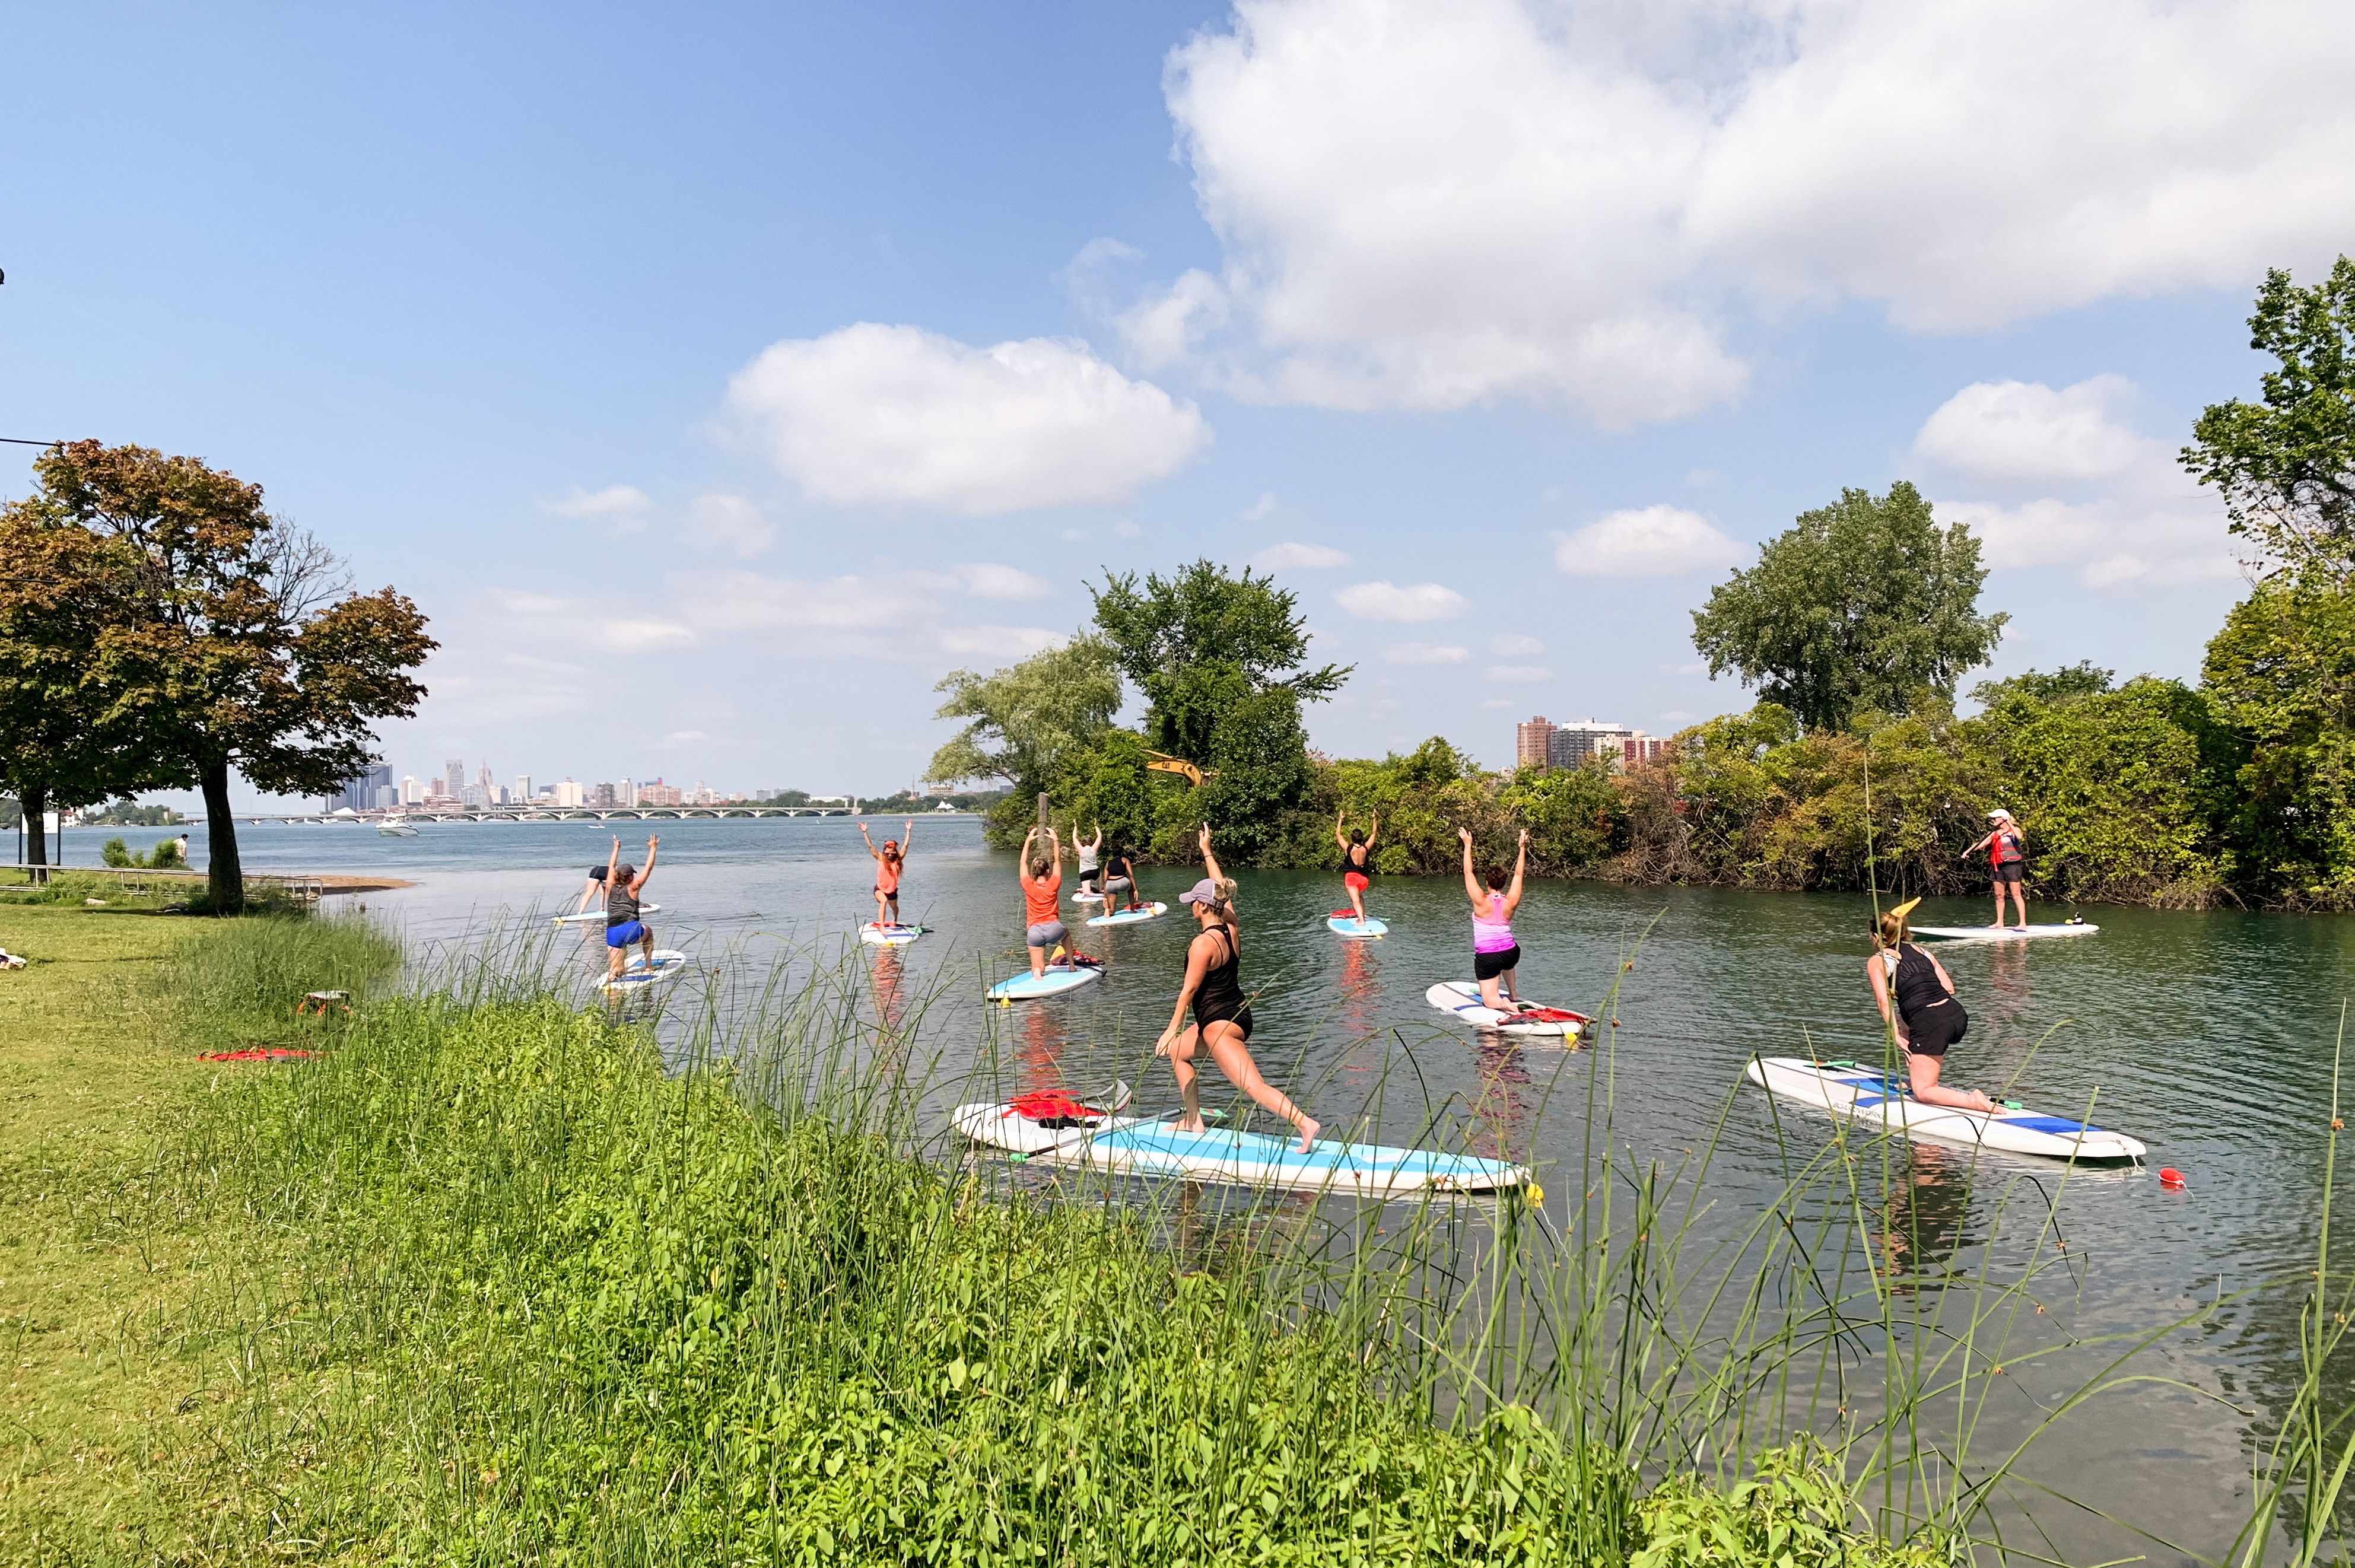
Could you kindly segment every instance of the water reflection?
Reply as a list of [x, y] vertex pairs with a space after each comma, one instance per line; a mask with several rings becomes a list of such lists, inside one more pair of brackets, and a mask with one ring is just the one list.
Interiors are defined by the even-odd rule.
[[1965, 1244], [1971, 1207], [1970, 1168], [1974, 1156], [1932, 1144], [1894, 1142], [1888, 1145], [1890, 1173], [1879, 1210], [1881, 1268], [1892, 1292], [1902, 1294], [1942, 1286], [1960, 1275], [1951, 1264], [1957, 1250]]

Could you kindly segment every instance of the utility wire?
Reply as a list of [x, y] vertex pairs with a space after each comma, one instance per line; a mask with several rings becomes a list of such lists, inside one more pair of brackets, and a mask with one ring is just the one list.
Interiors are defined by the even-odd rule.
[[62, 441], [39, 441], [24, 438], [9, 438], [0, 437], [0, 443], [15, 444], [27, 444], [45, 447], [67, 444]]

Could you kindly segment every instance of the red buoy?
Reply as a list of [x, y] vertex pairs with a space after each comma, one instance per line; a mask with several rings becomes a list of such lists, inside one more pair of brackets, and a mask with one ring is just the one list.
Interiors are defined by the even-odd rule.
[[2173, 1168], [2162, 1168], [2158, 1173], [2160, 1181], [2163, 1187], [2177, 1189], [2186, 1188], [2187, 1179], [2181, 1171]]

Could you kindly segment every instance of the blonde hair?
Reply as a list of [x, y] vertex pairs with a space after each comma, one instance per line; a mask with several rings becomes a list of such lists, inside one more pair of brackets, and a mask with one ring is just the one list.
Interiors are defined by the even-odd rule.
[[1237, 884], [1232, 879], [1221, 877], [1212, 880], [1215, 901], [1207, 906], [1224, 923], [1231, 926], [1236, 922], [1235, 901]]
[[1906, 913], [1892, 910], [1882, 912], [1878, 918], [1875, 934], [1877, 950], [1896, 947], [1902, 944], [1909, 933]]

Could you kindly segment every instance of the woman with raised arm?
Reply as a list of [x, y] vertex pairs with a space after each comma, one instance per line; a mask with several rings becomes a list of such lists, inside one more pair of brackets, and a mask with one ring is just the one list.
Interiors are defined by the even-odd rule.
[[[1239, 981], [1239, 924], [1234, 907], [1235, 882], [1223, 877], [1212, 853], [1210, 830], [1205, 823], [1198, 839], [1208, 875], [1179, 898], [1198, 921], [1198, 934], [1188, 944], [1185, 975], [1170, 1022], [1156, 1042], [1156, 1053], [1170, 1060], [1185, 1107], [1176, 1130], [1192, 1133], [1205, 1132], [1194, 1058], [1198, 1049], [1206, 1049], [1223, 1074], [1259, 1105], [1290, 1124], [1300, 1135], [1299, 1152], [1310, 1152], [1321, 1126], [1263, 1078], [1247, 1047], [1253, 1019]], [[1189, 1027], [1184, 1020], [1190, 1004], [1195, 1020]]]
[[1075, 819], [1073, 825], [1076, 875], [1080, 895], [1101, 894], [1099, 861], [1103, 842], [1100, 825], [1095, 827], [1092, 840], [1082, 841]]
[[1867, 965], [1869, 985], [1887, 1027], [1891, 1029], [1905, 1061], [1913, 1096], [1922, 1103], [1980, 1112], [1993, 1112], [1994, 1104], [1985, 1093], [1941, 1085], [1940, 1077], [1945, 1055], [1966, 1032], [1969, 1019], [1954, 994], [1954, 982], [1937, 959], [1911, 940], [1907, 916], [1920, 901], [1915, 898], [1879, 915], [1874, 931], [1875, 951]]
[[878, 908], [876, 924], [896, 926], [901, 923], [899, 906], [899, 893], [905, 859], [912, 845], [912, 818], [904, 823], [902, 838], [899, 840], [887, 839], [879, 851], [863, 819], [859, 825], [863, 840], [878, 865], [877, 880], [873, 891]]
[[604, 877], [607, 926], [606, 940], [609, 950], [609, 979], [618, 978], [623, 972], [628, 948], [634, 944], [640, 945], [649, 971], [654, 965], [654, 934], [641, 917], [640, 895], [654, 869], [658, 851], [658, 839], [650, 834], [647, 841], [646, 864], [640, 869], [621, 861], [619, 838], [615, 837]]
[[1516, 860], [1509, 876], [1500, 865], [1492, 865], [1485, 874], [1486, 887], [1474, 869], [1472, 832], [1460, 827], [1465, 886], [1472, 905], [1475, 976], [1484, 1006], [1500, 1013], [1515, 1013], [1524, 1009], [1517, 993], [1516, 970], [1521, 952], [1510, 923], [1523, 895], [1529, 833], [1525, 827], [1520, 831]]
[[1371, 814], [1370, 827], [1366, 831], [1345, 830], [1346, 808], [1337, 816], [1336, 837], [1341, 850], [1344, 880], [1357, 920], [1361, 923], [1367, 920], [1364, 897], [1374, 871], [1371, 855], [1373, 845], [1379, 833], [1379, 813]]
[[1046, 847], [1043, 852], [1034, 848], [1042, 831], [1034, 826], [1026, 837], [1017, 879], [1025, 901], [1026, 946], [1033, 978], [1044, 978], [1048, 952], [1067, 939], [1068, 932], [1060, 917], [1060, 841], [1051, 827], [1045, 829]]

